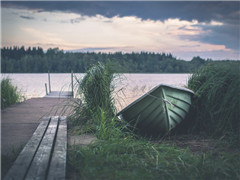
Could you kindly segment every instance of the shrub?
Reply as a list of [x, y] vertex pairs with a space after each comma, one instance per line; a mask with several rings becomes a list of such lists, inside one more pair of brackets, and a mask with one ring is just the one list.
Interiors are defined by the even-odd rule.
[[5, 108], [11, 105], [21, 101], [22, 100], [22, 96], [20, 92], [16, 86], [14, 86], [9, 78], [5, 78], [1, 80], [1, 109]]
[[195, 132], [204, 132], [210, 135], [221, 137], [227, 134], [236, 135], [240, 138], [240, 110], [239, 112], [240, 104], [240, 70], [239, 63], [229, 62], [223, 62], [221, 63], [211, 63], [205, 66], [191, 76], [188, 83], [188, 88], [193, 90], [196, 94], [193, 104], [194, 109], [193, 112], [193, 117], [191, 118], [193, 125], [191, 130]]

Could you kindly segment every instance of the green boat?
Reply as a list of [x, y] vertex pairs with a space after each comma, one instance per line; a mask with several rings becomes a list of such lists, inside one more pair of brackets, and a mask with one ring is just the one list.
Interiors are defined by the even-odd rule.
[[175, 127], [182, 121], [184, 120], [190, 109], [191, 103], [192, 101], [193, 91], [184, 88], [180, 88], [162, 84], [160, 84], [129, 105], [118, 113], [121, 119], [123, 119], [129, 122], [138, 129], [141, 134], [155, 136], [162, 136], [166, 134]]

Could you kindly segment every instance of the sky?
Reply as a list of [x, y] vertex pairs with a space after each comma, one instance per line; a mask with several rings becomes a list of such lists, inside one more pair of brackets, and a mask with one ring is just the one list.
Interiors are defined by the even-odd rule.
[[175, 57], [179, 59], [190, 60], [195, 56], [199, 56], [206, 59], [221, 60], [227, 59], [240, 60], [240, 1], [175, 1], [154, 1], [150, 2], [144, 1], [123, 1], [119, 2], [103, 1], [50, 1], [27, 1], [23, 2], [5, 1], [1, 1], [1, 16], [2, 46], [10, 46], [41, 47], [45, 50], [57, 47], [62, 50], [66, 51], [81, 52], [121, 52], [125, 53], [140, 52], [170, 53]]

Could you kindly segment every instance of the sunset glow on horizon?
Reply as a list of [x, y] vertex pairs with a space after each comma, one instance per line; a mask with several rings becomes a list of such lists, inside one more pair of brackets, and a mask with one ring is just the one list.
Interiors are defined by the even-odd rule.
[[103, 14], [97, 13], [93, 15], [85, 15], [87, 14], [66, 10], [41, 10], [34, 8], [27, 8], [15, 6], [9, 6], [3, 4], [2, 9], [2, 46], [39, 46], [45, 49], [57, 47], [66, 51], [76, 50], [74, 51], [117, 52], [129, 53], [134, 52], [152, 52], [159, 53], [163, 52], [167, 53], [171, 53], [178, 58], [182, 59], [189, 60], [194, 56], [200, 56], [204, 58], [220, 59], [239, 59], [239, 44], [235, 43], [235, 47], [230, 47], [228, 40], [224, 44], [224, 39], [217, 44], [216, 39], [211, 42], [212, 34], [229, 26], [229, 22], [220, 21], [220, 19], [212, 19], [209, 21], [201, 21], [196, 18], [188, 19], [184, 19], [180, 17], [170, 17], [163, 19], [154, 19], [138, 17], [137, 15], [120, 15], [116, 14], [108, 17]]

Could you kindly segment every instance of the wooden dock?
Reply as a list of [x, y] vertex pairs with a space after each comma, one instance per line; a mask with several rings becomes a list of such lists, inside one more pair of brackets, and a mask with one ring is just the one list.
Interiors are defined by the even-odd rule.
[[70, 115], [71, 111], [71, 100], [67, 98], [58, 98], [60, 97], [54, 98], [55, 97], [49, 98], [44, 97], [42, 98], [34, 98], [30, 99], [18, 104], [13, 105], [1, 111], [1, 149], [1, 153], [6, 155], [19, 148], [20, 147], [25, 145], [30, 138], [37, 127], [44, 117], [49, 116], [66, 116]]
[[[70, 98], [58, 98], [60, 97], [54, 98], [55, 97], [49, 98], [44, 97], [42, 98], [33, 98], [17, 104], [11, 106], [1, 111], [1, 155], [8, 157], [12, 157], [16, 155], [16, 152], [19, 152], [25, 146], [32, 136], [39, 125], [44, 119], [44, 117], [55, 116], [69, 116], [71, 113], [71, 102], [72, 102]], [[2, 177], [5, 175], [10, 167], [8, 166], [2, 165]]]
[[[10, 157], [14, 155], [13, 152], [17, 152], [23, 148], [28, 142], [33, 135], [39, 124], [43, 122], [46, 117], [62, 116], [66, 116], [66, 117], [70, 115], [72, 110], [71, 107], [73, 95], [73, 74], [72, 77], [72, 91], [51, 91], [51, 88], [48, 93], [46, 88], [46, 96], [42, 97], [29, 99], [21, 103], [15, 104], [5, 109], [1, 110], [1, 155], [10, 156]], [[2, 169], [2, 175], [6, 174], [6, 169]], [[50, 75], [49, 73], [49, 89], [50, 87]]]
[[[74, 97], [74, 92], [73, 77], [73, 71], [71, 71], [71, 86], [72, 90], [70, 91], [52, 91], [51, 88], [51, 82], [50, 78], [51, 80], [50, 72], [48, 72], [48, 86], [47, 83], [45, 83], [46, 96], [44, 97], [51, 98], [69, 98]], [[48, 90], [47, 86], [48, 87], [50, 88]]]
[[48, 94], [43, 97], [50, 98], [72, 98], [73, 97], [73, 93], [70, 91], [50, 91], [52, 92]]
[[4, 180], [15, 179], [23, 180], [28, 179], [48, 179], [50, 180], [55, 179], [59, 179], [64, 180], [66, 176], [66, 164], [67, 142], [67, 118], [64, 116], [53, 116], [51, 117], [46, 117], [39, 125], [31, 138], [20, 153], [10, 169], [4, 178]]
[[50, 116], [68, 116], [71, 111], [71, 99], [73, 96], [73, 72], [71, 76], [72, 91], [51, 91], [50, 72], [48, 75], [49, 79], [48, 79], [50, 91], [46, 96], [42, 97], [29, 99], [21, 103], [16, 104], [9, 107], [5, 109], [1, 110], [1, 134], [2, 132], [1, 141], [1, 154], [8, 154], [22, 146], [24, 146], [29, 139], [30, 138], [40, 122], [41, 122], [43, 117]]

